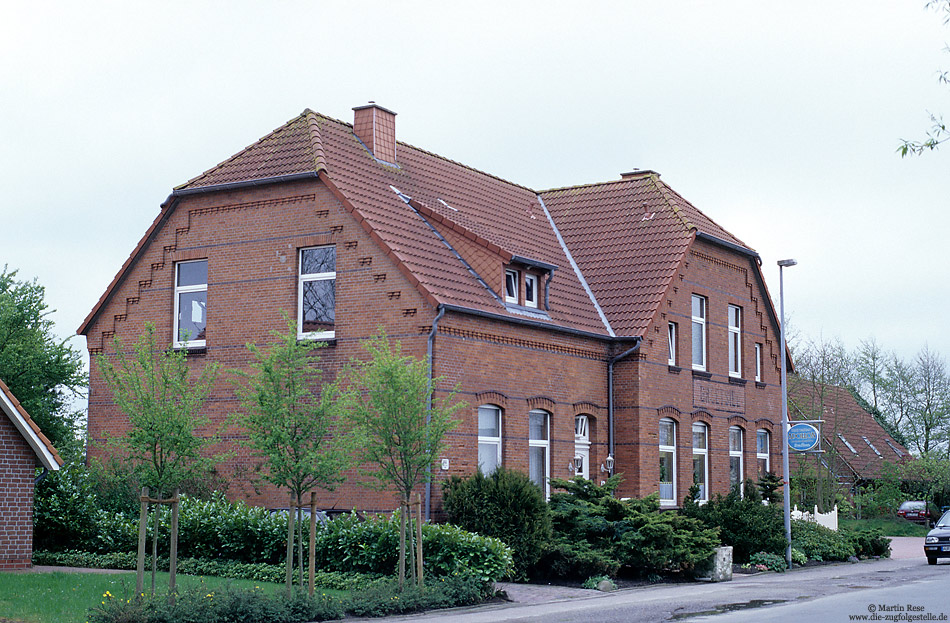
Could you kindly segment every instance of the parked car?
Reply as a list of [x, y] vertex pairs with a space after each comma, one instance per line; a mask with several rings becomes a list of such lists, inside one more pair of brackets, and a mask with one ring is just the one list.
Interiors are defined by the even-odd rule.
[[906, 501], [898, 508], [897, 515], [906, 519], [932, 528], [939, 517], [940, 519], [941, 514], [938, 508], [932, 503], [921, 501]]
[[950, 512], [947, 512], [937, 521], [936, 525], [928, 534], [925, 539], [924, 552], [930, 565], [937, 565], [937, 559], [950, 557]]

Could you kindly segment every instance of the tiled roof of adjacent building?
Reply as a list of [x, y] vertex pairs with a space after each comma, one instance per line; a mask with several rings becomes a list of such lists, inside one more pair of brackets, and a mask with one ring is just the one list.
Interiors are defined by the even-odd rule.
[[0, 379], [0, 412], [6, 415], [24, 438], [35, 454], [40, 464], [44, 467], [51, 470], [58, 470], [64, 463], [56, 449], [32, 419], [4, 382]]
[[822, 427], [823, 444], [826, 454], [823, 458], [841, 480], [852, 482], [855, 478], [861, 480], [880, 478], [882, 465], [886, 462], [895, 463], [912, 458], [908, 450], [887, 433], [868, 411], [861, 407], [847, 388], [810, 381], [795, 375], [789, 375], [789, 420], [824, 420]]
[[[640, 174], [618, 181], [538, 192], [398, 141], [395, 166], [377, 159], [355, 135], [353, 125], [307, 110], [244, 150], [175, 189], [173, 197], [244, 184], [264, 183], [307, 176], [322, 178], [431, 302], [514, 318], [518, 313], [505, 307], [502, 293], [491, 291], [478, 263], [460, 261], [455, 246], [474, 245], [480, 258], [525, 258], [539, 266], [556, 267], [550, 286], [550, 309], [534, 321], [601, 336], [642, 337], [682, 258], [697, 232], [753, 252], [660, 181], [655, 173]], [[80, 328], [83, 333], [142, 245], [145, 238]]]

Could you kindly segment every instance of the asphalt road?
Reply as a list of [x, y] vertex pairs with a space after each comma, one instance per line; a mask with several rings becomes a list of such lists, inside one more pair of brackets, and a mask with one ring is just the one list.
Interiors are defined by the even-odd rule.
[[[718, 623], [787, 621], [833, 623], [857, 620], [877, 621], [946, 620], [950, 615], [950, 560], [929, 567], [922, 553], [922, 539], [895, 542], [895, 558], [799, 569], [781, 574], [768, 573], [751, 576], [736, 576], [732, 582], [683, 584], [633, 588], [612, 593], [530, 604], [506, 603], [386, 619], [392, 621], [458, 621], [464, 623], [492, 623], [504, 621], [537, 622], [627, 623], [633, 621], [714, 621]], [[923, 617], [913, 620], [907, 615]]]

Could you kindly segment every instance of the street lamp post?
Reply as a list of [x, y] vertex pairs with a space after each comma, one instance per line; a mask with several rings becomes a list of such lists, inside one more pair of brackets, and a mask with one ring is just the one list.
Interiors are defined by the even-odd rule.
[[790, 494], [788, 432], [789, 426], [787, 396], [786, 331], [786, 322], [784, 310], [784, 292], [783, 269], [797, 264], [797, 260], [791, 259], [777, 261], [780, 269], [780, 306], [781, 322], [780, 326], [781, 338], [781, 379], [782, 401], [782, 449], [783, 471], [783, 503], [786, 546], [786, 560], [787, 566], [790, 570], [792, 565], [791, 552]]

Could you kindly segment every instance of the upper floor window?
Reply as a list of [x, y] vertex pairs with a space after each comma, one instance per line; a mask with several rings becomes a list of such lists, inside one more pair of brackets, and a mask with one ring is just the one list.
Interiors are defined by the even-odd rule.
[[525, 274], [524, 281], [525, 279], [525, 305], [529, 307], [538, 307], [538, 280], [537, 276], [529, 274]]
[[301, 249], [299, 254], [298, 303], [298, 337], [312, 339], [329, 339], [335, 337], [335, 284], [336, 274], [334, 245]]
[[702, 370], [706, 370], [707, 365], [706, 358], [706, 316], [707, 300], [705, 297], [693, 294], [692, 297], [692, 365], [693, 369]]
[[693, 447], [693, 483], [699, 486], [698, 501], [708, 501], [709, 497], [708, 478], [708, 427], [703, 423], [694, 423], [692, 427]]
[[742, 484], [744, 479], [743, 458], [743, 431], [740, 427], [734, 426], [729, 428], [729, 455], [730, 477], [730, 486], [733, 487], [739, 486], [740, 495], [743, 495]]
[[529, 478], [539, 486], [544, 493], [546, 498], [549, 496], [550, 458], [550, 414], [543, 410], [531, 410], [529, 414]]
[[661, 505], [676, 505], [676, 445], [675, 436], [676, 424], [672, 419], [664, 418], [659, 421], [659, 494]]
[[493, 473], [501, 463], [502, 455], [502, 412], [499, 407], [492, 405], [483, 405], [478, 408], [478, 468], [486, 475]]
[[728, 345], [729, 367], [729, 375], [735, 377], [741, 376], [741, 308], [733, 305], [728, 305]]
[[506, 269], [505, 274], [505, 302], [518, 304], [519, 302], [520, 276], [518, 270]]
[[677, 349], [677, 325], [673, 322], [668, 322], [668, 365], [674, 366], [677, 365], [676, 353]]
[[762, 343], [755, 343], [755, 381], [760, 382], [762, 381]]
[[208, 267], [207, 259], [176, 263], [174, 314], [174, 346], [179, 347], [204, 347], [206, 343]]
[[760, 479], [770, 472], [770, 436], [768, 431], [764, 430], [758, 430], [756, 436], [756, 457], [758, 465], [758, 474]]

